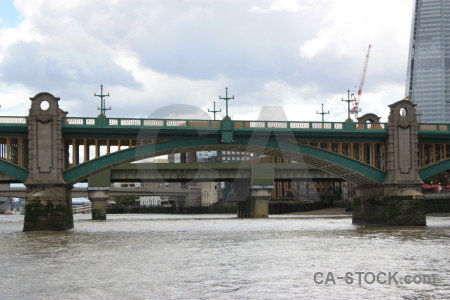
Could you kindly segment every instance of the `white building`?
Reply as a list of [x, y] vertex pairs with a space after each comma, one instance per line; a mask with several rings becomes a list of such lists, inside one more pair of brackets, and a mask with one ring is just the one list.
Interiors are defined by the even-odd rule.
[[161, 197], [159, 196], [142, 196], [140, 197], [139, 198], [139, 205], [142, 206], [161, 206]]
[[213, 182], [202, 182], [201, 185], [201, 205], [204, 206], [209, 206], [217, 202], [218, 202], [218, 195], [219, 183]]

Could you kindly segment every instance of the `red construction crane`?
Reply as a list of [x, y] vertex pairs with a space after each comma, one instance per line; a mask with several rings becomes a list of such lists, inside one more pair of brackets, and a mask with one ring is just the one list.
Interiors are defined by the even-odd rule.
[[356, 97], [354, 93], [350, 96], [355, 100], [353, 108], [350, 111], [350, 113], [355, 115], [356, 118], [361, 110], [361, 108], [359, 108], [360, 100], [364, 83], [367, 68], [370, 55], [371, 45], [369, 45], [367, 53], [365, 59], [362, 72], [360, 77], [359, 88]]

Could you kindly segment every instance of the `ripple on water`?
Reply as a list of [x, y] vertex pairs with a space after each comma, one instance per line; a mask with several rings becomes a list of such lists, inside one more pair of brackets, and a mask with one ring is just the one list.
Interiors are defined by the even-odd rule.
[[[424, 298], [448, 298], [450, 285], [448, 256], [449, 250], [450, 218], [427, 217], [428, 227], [380, 227], [364, 228], [351, 225], [351, 218], [285, 216], [266, 219], [238, 219], [233, 215], [109, 215], [107, 221], [91, 221], [89, 215], [75, 215], [75, 229], [67, 232], [21, 232], [24, 218], [17, 215], [10, 219], [0, 216], [0, 274], [3, 286], [14, 287], [0, 291], [1, 299], [247, 299], [292, 299], [301, 298], [332, 299], [376, 299], [420, 296]], [[341, 280], [333, 284], [315, 284], [313, 275], [318, 272], [343, 276], [347, 272], [396, 272], [400, 275], [438, 274], [440, 280], [434, 285], [417, 285], [347, 284]]]

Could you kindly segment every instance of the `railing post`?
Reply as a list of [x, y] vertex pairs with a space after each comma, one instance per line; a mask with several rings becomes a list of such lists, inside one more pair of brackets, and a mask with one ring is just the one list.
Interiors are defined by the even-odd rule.
[[100, 126], [104, 126], [109, 125], [109, 120], [108, 118], [99, 116], [95, 120], [95, 125]]
[[221, 123], [221, 139], [220, 141], [225, 144], [227, 144], [234, 143], [234, 139], [233, 135], [234, 129], [234, 123], [229, 117], [225, 117], [224, 119], [220, 121]]

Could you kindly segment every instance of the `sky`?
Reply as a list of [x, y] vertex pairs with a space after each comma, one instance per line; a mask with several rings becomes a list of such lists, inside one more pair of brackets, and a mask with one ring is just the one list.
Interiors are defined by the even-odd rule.
[[48, 92], [61, 99], [59, 103], [62, 109], [69, 112], [68, 117], [94, 117], [98, 114], [100, 86], [104, 86], [109, 117], [138, 118], [156, 117], [177, 118], [212, 118], [213, 101], [219, 111], [217, 118], [225, 116], [225, 101], [220, 99], [228, 86], [228, 96], [235, 96], [229, 103], [229, 115], [235, 120], [254, 120], [259, 118], [264, 107], [275, 106], [289, 121], [321, 121], [321, 103], [327, 113], [324, 120], [340, 122], [347, 118], [347, 90], [356, 94], [368, 46], [372, 45], [360, 106], [362, 110], [359, 114], [374, 113], [381, 117], [382, 123], [387, 121], [388, 105], [404, 98], [413, 0], [126, 0], [14, 0], [0, 0], [0, 115], [27, 115], [30, 105], [29, 98], [41, 92]]

